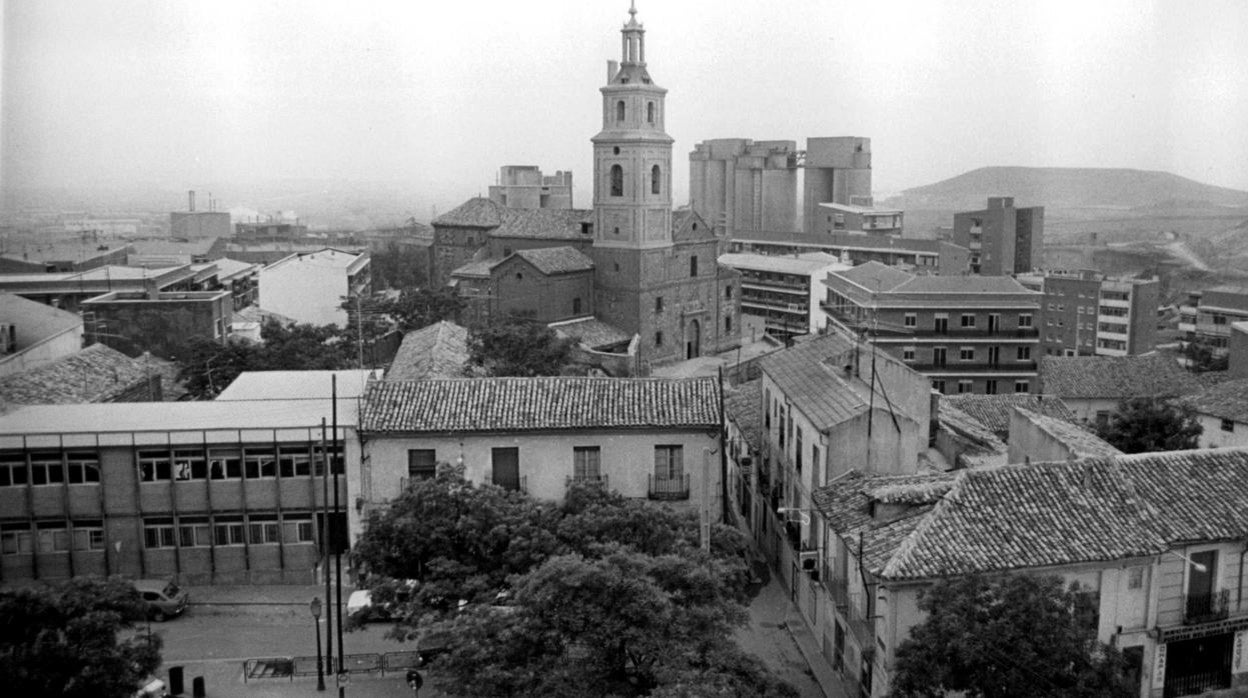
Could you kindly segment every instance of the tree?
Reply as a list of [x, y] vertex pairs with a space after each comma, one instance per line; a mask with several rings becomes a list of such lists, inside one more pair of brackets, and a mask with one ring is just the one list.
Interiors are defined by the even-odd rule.
[[1182, 354], [1187, 360], [1187, 366], [1192, 372], [1199, 373], [1214, 371], [1224, 371], [1228, 369], [1229, 360], [1227, 356], [1217, 356], [1214, 347], [1207, 342], [1201, 341], [1189, 341], [1182, 347]]
[[569, 362], [573, 340], [559, 338], [553, 330], [541, 323], [514, 320], [498, 325], [492, 325], [473, 331], [469, 340], [470, 364], [484, 368], [490, 376], [546, 376], [557, 375]]
[[188, 393], [196, 399], [212, 399], [242, 372], [276, 370], [339, 370], [354, 367], [356, 359], [354, 338], [343, 334], [335, 325], [323, 326], [300, 324], [286, 326], [271, 320], [262, 327], [263, 344], [253, 344], [245, 341], [231, 340], [223, 344], [201, 337], [192, 337], [178, 355], [179, 371], [178, 378], [185, 382]]
[[410, 245], [401, 245], [395, 242], [390, 242], [382, 249], [373, 251], [370, 256], [370, 266], [376, 287], [387, 287], [401, 290], [414, 289], [427, 283], [427, 254]]
[[1192, 449], [1198, 446], [1198, 438], [1204, 430], [1196, 420], [1190, 407], [1178, 401], [1168, 399], [1139, 398], [1120, 402], [1117, 414], [1113, 415], [1106, 426], [1099, 429], [1098, 434], [1109, 443], [1126, 453]]
[[573, 483], [562, 506], [535, 502], [525, 494], [492, 485], [473, 486], [456, 469], [440, 466], [436, 478], [416, 481], [384, 511], [372, 515], [354, 551], [378, 602], [394, 604], [399, 622], [392, 634], [427, 649], [435, 637], [445, 651], [436, 661], [440, 672], [451, 679], [445, 689], [459, 695], [635, 696], [663, 687], [669, 696], [682, 695], [682, 687], [698, 686], [701, 696], [715, 686], [723, 689], [719, 695], [789, 696], [792, 690], [734, 645], [731, 629], [743, 622], [749, 571], [744, 534], [725, 525], [713, 527], [710, 554], [701, 551], [696, 513], [623, 497], [595, 483]]
[[400, 330], [404, 332], [419, 329], [443, 320], [454, 320], [463, 309], [464, 302], [454, 289], [447, 287], [432, 289], [425, 288], [404, 290], [397, 299], [389, 301], [384, 308], [398, 324]]
[[131, 698], [143, 680], [160, 666], [161, 636], [140, 635], [120, 642], [117, 633], [134, 627], [134, 622], [145, 616], [146, 606], [133, 586], [120, 579], [101, 580], [84, 578], [73, 580], [58, 588], [34, 588], [0, 591], [0, 683], [8, 696], [59, 696], [67, 698]]
[[1096, 640], [1094, 601], [1073, 587], [1065, 590], [1059, 577], [1012, 575], [993, 578], [969, 575], [937, 582], [921, 596], [918, 607], [928, 615], [897, 648], [891, 695], [898, 697], [936, 697], [959, 691], [972, 698], [1034, 697], [1038, 698], [1129, 697], [1139, 690], [1127, 685], [1125, 663], [1117, 650]]

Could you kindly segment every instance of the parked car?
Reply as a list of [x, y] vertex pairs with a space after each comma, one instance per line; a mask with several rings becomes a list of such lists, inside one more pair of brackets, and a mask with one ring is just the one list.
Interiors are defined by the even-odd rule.
[[133, 581], [133, 586], [140, 594], [147, 606], [148, 617], [152, 620], [162, 623], [166, 619], [180, 615], [185, 611], [189, 600], [188, 594], [171, 581], [155, 579], [141, 579]]

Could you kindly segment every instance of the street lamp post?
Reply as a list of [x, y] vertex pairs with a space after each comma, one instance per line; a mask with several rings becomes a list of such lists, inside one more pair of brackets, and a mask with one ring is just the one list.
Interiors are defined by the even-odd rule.
[[317, 651], [317, 691], [326, 691], [324, 679], [324, 669], [322, 659], [322, 648], [321, 639], [319, 631], [319, 619], [322, 608], [320, 597], [314, 597], [310, 603], [310, 611], [315, 623], [315, 631]]

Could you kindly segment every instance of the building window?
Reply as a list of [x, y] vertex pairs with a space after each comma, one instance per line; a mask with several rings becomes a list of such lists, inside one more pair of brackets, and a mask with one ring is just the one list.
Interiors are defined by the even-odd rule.
[[199, 547], [208, 547], [212, 546], [211, 530], [208, 519], [204, 517], [182, 517], [179, 522], [178, 529], [179, 543], [182, 548]]
[[69, 484], [87, 484], [100, 482], [100, 476], [98, 454], [94, 452], [69, 452], [67, 459]]
[[28, 483], [29, 477], [26, 461], [23, 453], [0, 454], [0, 486], [24, 486]]
[[1032, 314], [1020, 314], [1018, 320], [1018, 326], [1021, 328], [1032, 328]]
[[664, 300], [662, 296], [656, 296], [654, 303], [654, 313], [662, 313], [664, 308]]
[[582, 312], [581, 307], [581, 298], [575, 297], [572, 301], [572, 312], [574, 315], [578, 315]]
[[616, 109], [616, 120], [621, 122], [625, 120], [626, 111], [625, 102], [621, 100], [617, 102]]
[[732, 316], [725, 316], [724, 321], [724, 330], [726, 333], [730, 333], [733, 331], [732, 320]]
[[947, 363], [947, 348], [942, 346], [932, 348], [932, 364], [935, 366], [945, 366]]
[[659, 445], [654, 448], [655, 460], [655, 469], [654, 474], [656, 480], [670, 480], [683, 478], [683, 447], [679, 445]]
[[932, 381], [932, 389], [940, 393], [944, 394], [946, 390], [946, 381], [942, 379], [936, 379]]
[[994, 395], [998, 393], [998, 381], [995, 379], [987, 379], [985, 383], [985, 394]]
[[916, 352], [915, 347], [911, 346], [912, 347], [903, 347], [902, 354], [903, 361], [910, 362], [914, 362]]
[[690, 277], [698, 277], [698, 260], [697, 256], [691, 256], [689, 265], [690, 271]]
[[663, 344], [663, 331], [656, 331], [654, 335], [654, 345], [657, 347], [661, 347]]
[[225, 479], [238, 479], [242, 477], [242, 459], [238, 449], [227, 448], [225, 449], [212, 449], [208, 450], [209, 471], [212, 479], [216, 480]]
[[309, 453], [309, 449], [307, 445], [297, 446], [279, 446], [278, 455], [279, 473], [282, 478], [302, 476], [307, 476], [311, 474], [311, 459]]
[[1228, 432], [1234, 432], [1234, 421], [1229, 419], [1221, 419], [1221, 426], [1220, 424], [1221, 431]]
[[974, 361], [975, 357], [975, 350], [971, 347], [960, 347], [959, 352], [959, 357], [960, 361]]
[[34, 552], [34, 538], [28, 523], [11, 523], [9, 524], [0, 524], [0, 551], [5, 555], [30, 554]]
[[280, 528], [275, 515], [249, 517], [248, 530], [248, 542], [253, 545], [281, 543]]
[[164, 449], [157, 450], [139, 450], [138, 455], [138, 468], [141, 482], [167, 481], [171, 479], [171, 462], [169, 450]]
[[624, 179], [622, 166], [616, 164], [611, 166], [610, 173], [610, 196], [623, 196]]
[[70, 534], [64, 521], [36, 523], [38, 552], [66, 552], [70, 550]]
[[596, 481], [601, 479], [601, 467], [600, 463], [601, 453], [600, 447], [595, 446], [591, 447], [573, 447], [574, 464], [573, 478], [578, 481], [583, 481], [587, 480]]
[[73, 550], [78, 551], [103, 550], [105, 542], [103, 526], [101, 521], [75, 521], [71, 530]]
[[436, 476], [436, 449], [408, 449], [408, 477], [413, 480], [420, 479], [430, 479]]
[[797, 427], [794, 439], [795, 459], [796, 472], [801, 473], [803, 468], [803, 430]]
[[907, 327], [912, 328], [917, 326], [917, 313], [905, 313], [904, 318], [904, 326]]
[[218, 518], [213, 528], [214, 534], [214, 541], [217, 546], [236, 546], [245, 544], [245, 532], [244, 525], [241, 518], [236, 518], [228, 519]]
[[960, 321], [961, 327], [966, 328], [974, 328], [976, 325], [976, 316], [972, 314], [961, 314]]
[[1016, 393], [1030, 393], [1030, 388], [1029, 381], [1025, 380], [1020, 380], [1015, 382], [1014, 391]]
[[657, 195], [661, 194], [661, 168], [657, 165], [653, 165], [651, 172], [651, 190], [652, 194]]
[[1017, 347], [1017, 361], [1029, 361], [1031, 358], [1031, 347], [1027, 346], [1023, 346], [1021, 347]]
[[729, 285], [725, 287], [725, 299], [732, 299], [733, 295], [733, 286]]
[[647, 119], [648, 123], [653, 124], [655, 123], [655, 104], [652, 102], [647, 102]]
[[175, 530], [171, 519], [149, 519], [144, 521], [144, 534], [145, 548], [150, 549], [176, 547]]
[[274, 456], [274, 449], [270, 447], [257, 447], [249, 446], [244, 448], [244, 474], [247, 479], [271, 478], [276, 477], [276, 462]]
[[957, 390], [959, 394], [969, 393], [973, 392], [973, 385], [972, 381], [968, 380], [959, 380], [958, 383], [958, 390]]
[[948, 331], [948, 318], [946, 314], [937, 314], [934, 319], [934, 332], [941, 334], [946, 334]]
[[1135, 590], [1142, 589], [1145, 569], [1143, 566], [1136, 566], [1128, 569], [1128, 589]]
[[286, 541], [292, 543], [310, 543], [315, 542], [315, 531], [311, 514], [283, 514], [283, 520], [284, 536]]

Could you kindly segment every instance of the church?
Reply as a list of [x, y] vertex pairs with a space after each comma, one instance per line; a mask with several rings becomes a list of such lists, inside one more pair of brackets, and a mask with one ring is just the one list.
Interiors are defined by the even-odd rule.
[[[646, 367], [728, 351], [740, 343], [740, 274], [716, 262], [727, 240], [688, 207], [673, 211], [671, 187], [673, 139], [665, 132], [667, 91], [653, 82], [646, 63], [645, 32], [633, 6], [621, 31], [621, 60], [608, 60], [607, 84], [601, 88], [602, 128], [593, 138], [593, 210], [509, 209], [487, 199], [475, 198], [433, 221], [432, 280], [456, 286], [468, 302], [470, 315], [476, 322], [494, 322], [510, 316], [563, 325], [579, 316], [594, 319], [633, 339], [638, 359]], [[529, 251], [537, 248], [565, 248], [539, 259]], [[581, 285], [586, 297], [566, 297]]]

